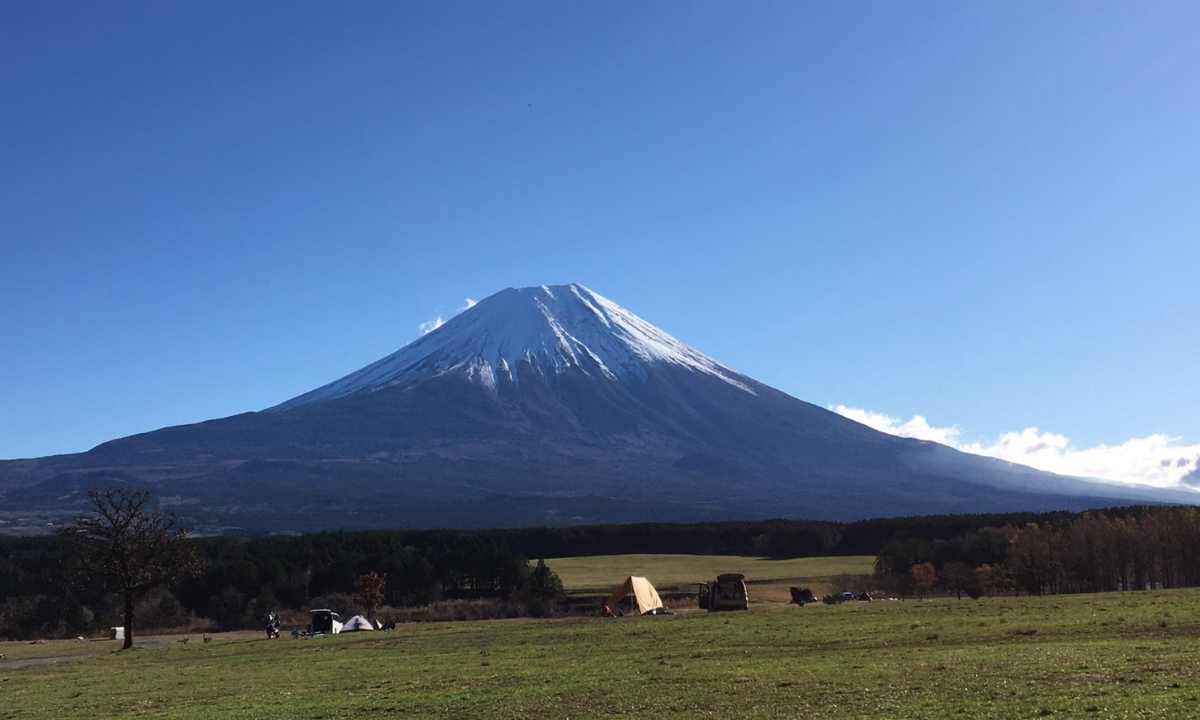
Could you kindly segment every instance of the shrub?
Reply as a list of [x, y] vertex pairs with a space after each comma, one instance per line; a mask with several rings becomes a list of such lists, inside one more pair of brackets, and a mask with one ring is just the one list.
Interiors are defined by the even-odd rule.
[[170, 591], [163, 587], [152, 591], [137, 604], [135, 614], [142, 629], [162, 632], [167, 631], [189, 631], [201, 625], [194, 613], [188, 611]]
[[566, 594], [560, 578], [544, 564], [544, 560], [539, 560], [536, 567], [522, 581], [513, 598], [525, 605], [527, 614], [536, 617], [550, 617], [560, 614], [566, 599]]
[[26, 640], [37, 638], [57, 638], [68, 637], [88, 631], [94, 619], [92, 612], [85, 607], [71, 594], [61, 597], [46, 595], [28, 595], [9, 598], [0, 605], [0, 637], [11, 639]]
[[801, 606], [807, 603], [814, 603], [817, 601], [810, 588], [790, 587], [791, 600], [790, 603]]

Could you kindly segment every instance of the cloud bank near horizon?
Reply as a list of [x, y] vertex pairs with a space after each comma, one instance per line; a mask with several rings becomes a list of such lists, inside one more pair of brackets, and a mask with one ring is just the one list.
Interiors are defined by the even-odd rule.
[[1200, 489], [1200, 445], [1180, 445], [1181, 438], [1158, 434], [1131, 439], [1119, 445], [1103, 445], [1082, 449], [1074, 447], [1066, 436], [1032, 427], [1002, 434], [994, 444], [960, 443], [961, 432], [957, 426], [935, 427], [919, 414], [906, 421], [861, 408], [832, 405], [829, 409], [845, 417], [886, 433], [936, 442], [966, 452], [1000, 459], [1063, 475], [1097, 478], [1127, 484], [1147, 485], [1164, 488]]

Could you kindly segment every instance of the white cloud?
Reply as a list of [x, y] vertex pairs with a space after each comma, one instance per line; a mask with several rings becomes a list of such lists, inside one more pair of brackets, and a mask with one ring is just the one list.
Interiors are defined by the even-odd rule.
[[423, 335], [431, 332], [439, 328], [444, 325], [444, 321], [440, 314], [434, 318], [425, 322], [420, 323], [419, 327]]
[[910, 420], [902, 423], [898, 420], [880, 413], [857, 408], [851, 408], [841, 405], [829, 407], [835, 412], [879, 431], [903, 437], [909, 437], [937, 442], [955, 447], [959, 431], [957, 427], [937, 428], [930, 426], [924, 416], [916, 415]]
[[1181, 438], [1158, 434], [1129, 440], [1119, 445], [1104, 445], [1083, 449], [1074, 447], [1066, 436], [1029, 427], [1024, 430], [1004, 433], [995, 443], [959, 444], [960, 430], [955, 426], [940, 428], [930, 426], [925, 417], [918, 415], [904, 422], [880, 413], [835, 404], [830, 410], [878, 430], [894, 435], [934, 441], [967, 452], [1001, 459], [1064, 475], [1098, 478], [1122, 483], [1174, 488], [1193, 486], [1200, 472], [1200, 445], [1180, 445]]
[[[423, 335], [432, 332], [446, 323], [440, 313], [436, 317], [426, 322], [420, 323], [419, 328]], [[475, 306], [477, 302], [470, 298], [465, 298], [463, 307], [459, 308], [455, 314], [458, 314]]]

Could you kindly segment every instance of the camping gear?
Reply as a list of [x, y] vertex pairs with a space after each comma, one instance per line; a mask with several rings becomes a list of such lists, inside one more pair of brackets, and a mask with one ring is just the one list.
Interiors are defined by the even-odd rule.
[[274, 611], [264, 612], [264, 621], [265, 629], [268, 639], [278, 638], [280, 634], [280, 622], [278, 616]]
[[620, 585], [616, 589], [605, 604], [609, 606], [614, 605], [626, 597], [632, 595], [638, 607], [638, 612], [643, 615], [649, 613], [653, 610], [664, 608], [661, 600], [653, 585], [644, 577], [630, 576]]
[[361, 615], [355, 615], [347, 620], [342, 626], [341, 632], [364, 631], [372, 631], [376, 630], [375, 626], [365, 617]]

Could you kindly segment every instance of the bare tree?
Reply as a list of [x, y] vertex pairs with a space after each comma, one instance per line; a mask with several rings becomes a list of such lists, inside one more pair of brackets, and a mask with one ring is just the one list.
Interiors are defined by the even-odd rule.
[[185, 543], [187, 530], [178, 526], [176, 514], [151, 505], [151, 492], [123, 487], [104, 487], [87, 491], [90, 509], [79, 515], [75, 522], [60, 532], [60, 537], [69, 555], [78, 561], [81, 576], [101, 581], [106, 588], [123, 595], [125, 632], [123, 650], [133, 646], [133, 619], [135, 600], [154, 588], [166, 585], [200, 571], [200, 563], [192, 548]]
[[962, 562], [947, 562], [943, 567], [941, 574], [941, 580], [948, 589], [956, 594], [956, 598], [960, 600], [964, 592], [975, 599], [979, 594], [979, 588], [975, 572], [970, 566]]

